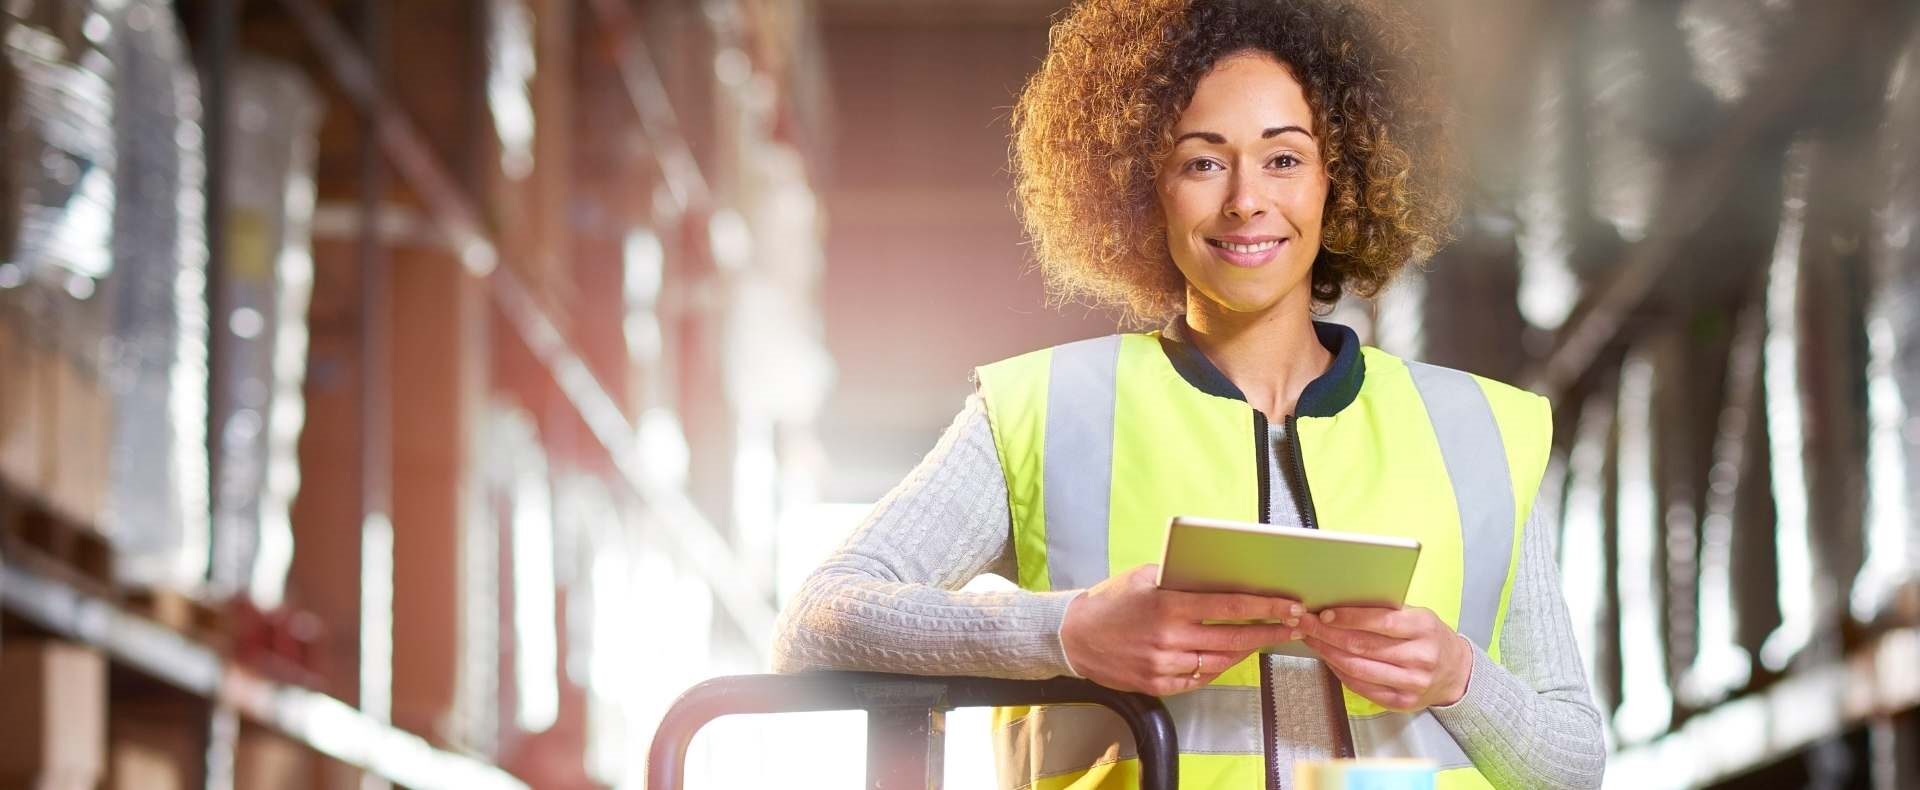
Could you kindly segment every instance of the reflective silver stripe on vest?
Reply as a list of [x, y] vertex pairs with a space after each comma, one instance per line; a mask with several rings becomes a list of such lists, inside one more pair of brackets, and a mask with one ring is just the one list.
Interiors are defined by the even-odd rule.
[[[1022, 788], [1041, 778], [1085, 770], [1100, 764], [1137, 757], [1136, 742], [1123, 721], [1105, 707], [1083, 704], [1035, 706], [1028, 715], [1004, 725], [994, 734], [1000, 788]], [[1181, 754], [1263, 755], [1259, 694], [1258, 687], [1211, 686], [1163, 699], [1174, 721]], [[1035, 738], [1044, 739], [1043, 749], [1033, 749]]]
[[1356, 756], [1368, 758], [1417, 758], [1435, 761], [1441, 770], [1469, 767], [1473, 764], [1451, 735], [1429, 710], [1416, 713], [1391, 712], [1369, 717], [1354, 717], [1350, 719]]
[[1043, 489], [1048, 571], [1053, 590], [1088, 588], [1108, 577], [1108, 546], [1114, 407], [1117, 390], [1115, 380], [1121, 337], [1114, 335], [1061, 345], [1051, 353], [1044, 446]]
[[1490, 650], [1492, 635], [1513, 552], [1515, 502], [1505, 449], [1492, 409], [1478, 383], [1468, 373], [1412, 362], [1407, 367], [1428, 411], [1453, 488], [1461, 521], [1463, 556], [1463, 584], [1457, 630], [1485, 650]]
[[[1462, 587], [1457, 630], [1484, 650], [1490, 650], [1493, 631], [1512, 558], [1514, 531], [1514, 498], [1505, 448], [1493, 411], [1478, 383], [1468, 373], [1410, 361], [1406, 368], [1426, 407], [1449, 476], [1461, 524]], [[1472, 762], [1430, 710], [1413, 713], [1391, 713], [1351, 719], [1356, 754], [1366, 757], [1418, 757], [1437, 761], [1442, 769], [1471, 767]]]

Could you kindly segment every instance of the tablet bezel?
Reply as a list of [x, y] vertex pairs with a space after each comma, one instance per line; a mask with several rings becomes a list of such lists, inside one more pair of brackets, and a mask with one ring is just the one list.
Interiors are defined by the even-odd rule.
[[[1422, 548], [1420, 542], [1410, 538], [1287, 527], [1192, 516], [1170, 518], [1165, 534], [1156, 585], [1162, 588], [1194, 592], [1235, 592], [1293, 598], [1305, 604], [1310, 612], [1340, 606], [1381, 606], [1395, 608], [1403, 607]], [[1297, 563], [1276, 562], [1286, 566], [1306, 564], [1304, 568], [1284, 567], [1281, 571], [1295, 574], [1289, 582], [1274, 581], [1268, 576], [1237, 572], [1225, 563], [1211, 563], [1198, 567], [1174, 567], [1175, 539], [1207, 541], [1212, 536], [1213, 554], [1245, 552], [1249, 535], [1258, 543], [1273, 543], [1268, 552], [1303, 551], [1313, 556]], [[1355, 573], [1354, 567], [1368, 567], [1373, 572]]]

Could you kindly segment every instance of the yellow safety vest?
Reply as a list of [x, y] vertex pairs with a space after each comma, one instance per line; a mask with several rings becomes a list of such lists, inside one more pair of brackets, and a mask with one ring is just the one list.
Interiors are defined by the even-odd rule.
[[[1158, 560], [1168, 520], [1177, 514], [1265, 522], [1270, 484], [1268, 421], [1193, 345], [1182, 340], [1177, 326], [1168, 332], [1114, 335], [1043, 349], [976, 369], [976, 376], [1008, 486], [1020, 587], [1037, 591], [1085, 588], [1126, 569]], [[1475, 375], [1400, 359], [1360, 343], [1347, 327], [1316, 322], [1316, 333], [1336, 358], [1327, 372], [1306, 387], [1290, 420], [1295, 477], [1305, 482], [1298, 504], [1304, 525], [1328, 530], [1415, 538], [1423, 545], [1408, 594], [1408, 605], [1428, 608], [1499, 662], [1499, 644], [1523, 528], [1545, 466], [1552, 432], [1546, 399]], [[1100, 707], [1060, 705], [1000, 709], [995, 724], [1000, 786], [1012, 788], [1122, 788], [1138, 786], [1133, 739], [1119, 719]], [[1256, 653], [1200, 689], [1164, 699], [1177, 722], [1182, 788], [1255, 788], [1276, 785], [1270, 752], [1270, 665]], [[1419, 757], [1440, 764], [1440, 789], [1491, 787], [1431, 712], [1395, 713], [1342, 689], [1355, 750], [1360, 757]]]

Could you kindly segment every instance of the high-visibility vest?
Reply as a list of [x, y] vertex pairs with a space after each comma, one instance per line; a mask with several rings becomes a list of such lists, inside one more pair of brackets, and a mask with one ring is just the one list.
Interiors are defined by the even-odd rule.
[[[1008, 487], [1020, 587], [1037, 591], [1085, 588], [1139, 564], [1158, 561], [1170, 517], [1185, 515], [1266, 522], [1270, 478], [1268, 420], [1190, 344], [1158, 332], [1107, 336], [1037, 351], [979, 368], [975, 373]], [[1294, 477], [1305, 481], [1298, 505], [1305, 526], [1335, 531], [1415, 538], [1422, 544], [1406, 604], [1427, 608], [1498, 661], [1500, 640], [1523, 528], [1546, 463], [1552, 433], [1549, 405], [1537, 395], [1460, 371], [1403, 360], [1359, 343], [1351, 329], [1317, 322], [1316, 332], [1335, 357], [1328, 371], [1305, 388], [1289, 421]], [[1132, 736], [1117, 717], [1096, 706], [1059, 705], [1000, 709], [995, 722], [1000, 786], [1014, 788], [1116, 788], [1138, 786]], [[1196, 690], [1164, 698], [1176, 722], [1182, 788], [1257, 788], [1269, 785], [1270, 678], [1258, 653]], [[1491, 787], [1431, 712], [1390, 712], [1343, 687], [1342, 692], [1357, 757], [1423, 757], [1439, 764], [1439, 788]]]

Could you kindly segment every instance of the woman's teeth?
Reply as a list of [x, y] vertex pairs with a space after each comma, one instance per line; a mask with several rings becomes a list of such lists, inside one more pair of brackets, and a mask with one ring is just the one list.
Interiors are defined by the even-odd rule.
[[1263, 252], [1278, 246], [1281, 240], [1272, 240], [1250, 244], [1238, 244], [1209, 239], [1209, 243], [1227, 250], [1243, 254]]

